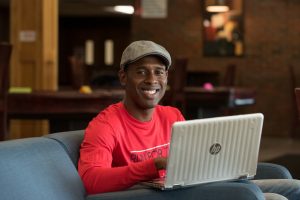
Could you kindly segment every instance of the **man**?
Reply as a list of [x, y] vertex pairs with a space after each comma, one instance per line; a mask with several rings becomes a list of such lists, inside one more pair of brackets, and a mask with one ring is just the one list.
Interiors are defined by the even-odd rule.
[[[157, 105], [164, 95], [167, 86], [168, 70], [171, 65], [171, 56], [165, 48], [151, 41], [137, 41], [130, 44], [124, 51], [122, 55], [119, 74], [120, 81], [125, 90], [125, 96], [122, 102], [117, 103], [110, 106], [104, 110], [90, 122], [86, 130], [84, 140], [81, 145], [78, 169], [88, 194], [116, 191], [126, 189], [141, 181], [153, 179], [161, 176], [166, 166], [166, 159], [168, 152], [171, 127], [174, 122], [184, 120], [184, 118], [178, 109], [172, 107]], [[289, 195], [294, 192], [297, 188], [289, 182]], [[274, 185], [270, 183], [264, 190], [275, 189]], [[277, 195], [281, 199], [285, 199], [283, 196]], [[263, 182], [257, 183], [263, 187]], [[267, 194], [271, 196], [276, 196], [276, 194]], [[280, 194], [285, 194], [283, 190]]]

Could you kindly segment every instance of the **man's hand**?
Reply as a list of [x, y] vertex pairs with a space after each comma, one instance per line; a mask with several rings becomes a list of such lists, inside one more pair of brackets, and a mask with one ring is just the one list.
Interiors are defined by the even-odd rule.
[[154, 159], [154, 162], [157, 170], [159, 170], [166, 169], [167, 161], [167, 157], [158, 157]]

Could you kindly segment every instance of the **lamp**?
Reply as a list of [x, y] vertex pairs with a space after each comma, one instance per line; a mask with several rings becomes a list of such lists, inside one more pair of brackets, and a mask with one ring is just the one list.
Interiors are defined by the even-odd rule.
[[133, 6], [129, 6], [125, 5], [127, 6], [123, 5], [125, 6], [114, 6], [114, 11], [119, 12], [126, 14], [133, 14], [134, 12], [134, 8]]
[[215, 0], [214, 4], [210, 5], [209, 4], [206, 8], [207, 12], [225, 12], [229, 11], [229, 7], [225, 4], [225, 0]]

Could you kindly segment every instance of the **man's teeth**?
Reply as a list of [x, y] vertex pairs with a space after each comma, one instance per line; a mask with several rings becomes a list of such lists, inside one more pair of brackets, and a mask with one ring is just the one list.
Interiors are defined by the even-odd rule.
[[150, 94], [155, 94], [156, 92], [156, 90], [144, 90], [145, 93]]

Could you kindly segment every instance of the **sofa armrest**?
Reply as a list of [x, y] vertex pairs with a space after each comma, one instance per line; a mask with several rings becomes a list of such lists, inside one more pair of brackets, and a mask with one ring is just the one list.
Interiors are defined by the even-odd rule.
[[267, 163], [259, 162], [257, 168], [257, 172], [254, 178], [255, 179], [292, 179], [292, 175], [290, 173], [288, 169], [281, 165], [271, 163]]
[[192, 200], [196, 199], [199, 200], [203, 199], [208, 200], [217, 200], [215, 199], [224, 200], [232, 199], [255, 200], [260, 200], [264, 199], [263, 193], [261, 191], [256, 185], [248, 181], [235, 181], [233, 182], [223, 182], [207, 184], [186, 188], [162, 191], [155, 189], [141, 188], [143, 189], [131, 189], [123, 191], [90, 195], [87, 198], [87, 200], [113, 200], [117, 199], [122, 200], [151, 200], [155, 199], [162, 200], [185, 200], [187, 199]]

